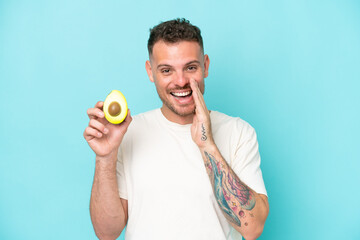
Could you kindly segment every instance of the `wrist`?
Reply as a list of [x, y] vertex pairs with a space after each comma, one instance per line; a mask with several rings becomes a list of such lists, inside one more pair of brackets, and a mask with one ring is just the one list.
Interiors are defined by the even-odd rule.
[[209, 152], [213, 152], [217, 150], [217, 147], [215, 143], [211, 138], [211, 140], [207, 139], [204, 143], [198, 145], [199, 148], [201, 152], [205, 152], [203, 151]]
[[102, 156], [96, 155], [96, 164], [111, 164], [116, 163], [117, 159], [117, 150], [115, 151], [113, 151], [106, 155]]

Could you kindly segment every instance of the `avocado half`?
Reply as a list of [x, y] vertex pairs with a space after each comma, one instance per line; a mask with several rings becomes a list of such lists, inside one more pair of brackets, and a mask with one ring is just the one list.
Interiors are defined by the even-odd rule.
[[128, 109], [127, 102], [124, 96], [120, 91], [116, 90], [112, 90], [105, 99], [103, 107], [103, 111], [105, 115], [105, 118], [111, 123], [115, 124], [119, 124], [124, 121], [127, 115]]

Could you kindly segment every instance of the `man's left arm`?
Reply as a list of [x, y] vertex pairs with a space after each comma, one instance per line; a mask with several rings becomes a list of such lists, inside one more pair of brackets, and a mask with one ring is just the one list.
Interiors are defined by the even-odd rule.
[[213, 139], [211, 128], [210, 116], [201, 93], [196, 82], [192, 79], [191, 86], [196, 107], [195, 114], [191, 130], [192, 137], [201, 152], [207, 172], [211, 181], [216, 199], [225, 217], [236, 230], [241, 233], [246, 240], [258, 238], [261, 234], [269, 211], [268, 201], [266, 195], [258, 194], [241, 181], [222, 156]]

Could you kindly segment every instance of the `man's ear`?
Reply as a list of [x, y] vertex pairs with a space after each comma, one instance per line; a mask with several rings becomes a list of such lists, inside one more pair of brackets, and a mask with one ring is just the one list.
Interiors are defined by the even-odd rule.
[[204, 77], [205, 79], [208, 75], [209, 66], [210, 62], [209, 56], [206, 54], [204, 56]]
[[145, 67], [149, 78], [151, 82], [154, 82], [152, 71], [151, 64], [149, 60], [147, 60], [145, 64]]

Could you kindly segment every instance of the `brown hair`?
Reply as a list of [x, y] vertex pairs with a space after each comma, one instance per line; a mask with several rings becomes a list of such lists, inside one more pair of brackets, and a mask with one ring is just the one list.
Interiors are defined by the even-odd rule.
[[203, 41], [200, 29], [194, 25], [190, 24], [190, 22], [184, 18], [178, 18], [170, 21], [162, 22], [151, 29], [150, 30], [150, 35], [148, 41], [148, 51], [151, 56], [155, 43], [161, 40], [165, 42], [172, 43], [183, 41], [193, 41], [197, 42], [200, 46], [203, 53]]

